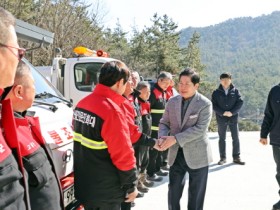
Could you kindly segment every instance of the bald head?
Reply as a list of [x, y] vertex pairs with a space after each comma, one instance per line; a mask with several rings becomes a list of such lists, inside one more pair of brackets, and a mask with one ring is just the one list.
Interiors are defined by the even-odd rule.
[[20, 61], [16, 71], [15, 80], [13, 87], [9, 90], [9, 92], [6, 97], [7, 98], [11, 99], [13, 110], [18, 112], [22, 112], [26, 110], [31, 107], [34, 100], [35, 94], [35, 89], [34, 80], [31, 72], [29, 67], [24, 63]]
[[3, 44], [7, 44], [10, 38], [10, 34], [6, 32], [9, 30], [8, 29], [10, 26], [15, 27], [15, 19], [11, 13], [1, 7], [0, 8], [0, 43]]
[[134, 89], [135, 89], [140, 81], [140, 77], [138, 72], [136, 71], [132, 71], [131, 76], [133, 84], [132, 84]]

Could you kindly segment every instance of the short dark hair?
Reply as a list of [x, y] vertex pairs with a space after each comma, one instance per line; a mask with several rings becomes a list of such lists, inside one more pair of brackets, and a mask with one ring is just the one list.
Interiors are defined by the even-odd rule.
[[187, 68], [182, 71], [181, 72], [179, 75], [179, 81], [182, 76], [187, 76], [191, 78], [191, 81], [194, 85], [200, 82], [200, 78], [199, 74], [195, 71], [196, 70], [191, 68]]
[[119, 61], [110, 61], [112, 62], [107, 62], [103, 64], [100, 70], [99, 81], [99, 83], [109, 87], [113, 86], [117, 82], [122, 79], [124, 79], [124, 84], [127, 82], [130, 76], [130, 71], [126, 65], [123, 62]]
[[7, 41], [8, 43], [10, 37], [10, 33], [8, 33], [8, 28], [11, 26], [15, 26], [15, 19], [13, 15], [9, 12], [3, 8], [1, 6], [0, 9], [0, 43], [3, 44], [7, 44]]
[[231, 79], [232, 75], [230, 73], [226, 72], [224, 73], [223, 73], [220, 75], [220, 79], [225, 79], [226, 78]]
[[149, 82], [145, 81], [140, 81], [137, 86], [136, 89], [137, 90], [141, 90], [145, 88], [150, 88], [150, 86]]

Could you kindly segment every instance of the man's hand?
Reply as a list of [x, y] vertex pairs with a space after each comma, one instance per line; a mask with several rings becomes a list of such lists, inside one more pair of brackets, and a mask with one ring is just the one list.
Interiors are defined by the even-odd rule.
[[173, 145], [176, 144], [176, 140], [174, 136], [164, 136], [160, 138], [163, 139], [162, 143], [159, 145], [162, 151], [166, 150], [167, 149]]
[[267, 138], [262, 138], [259, 140], [262, 145], [267, 145], [268, 143]]
[[227, 115], [228, 117], [232, 117], [233, 114], [229, 111], [228, 110]]
[[157, 139], [156, 142], [156, 143], [153, 148], [159, 151], [162, 151], [161, 146], [161, 145], [164, 140], [160, 138], [161, 139]]
[[224, 116], [231, 117], [232, 115], [233, 114], [229, 111], [225, 111], [223, 115]]
[[131, 193], [126, 196], [126, 198], [125, 202], [130, 202], [134, 201], [137, 195], [138, 195], [138, 191], [136, 187], [135, 190]]

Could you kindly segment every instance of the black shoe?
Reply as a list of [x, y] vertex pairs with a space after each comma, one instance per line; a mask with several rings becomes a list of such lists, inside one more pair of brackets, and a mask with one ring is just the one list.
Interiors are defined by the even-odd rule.
[[133, 200], [131, 203], [131, 207], [134, 207], [135, 206], [135, 202]]
[[155, 173], [159, 176], [167, 176], [168, 174], [168, 172], [166, 171], [164, 171], [160, 169], [158, 172]]
[[219, 162], [216, 164], [221, 165], [222, 165], [226, 163], [226, 158], [221, 158]]
[[241, 159], [240, 158], [236, 158], [232, 161], [235, 163], [241, 165], [245, 165], [245, 162], [241, 161]]
[[274, 204], [272, 210], [280, 210], [280, 201], [278, 201], [278, 202]]
[[142, 193], [146, 193], [149, 191], [149, 187], [148, 189], [143, 183], [139, 183], [138, 181], [137, 190]]
[[144, 197], [144, 193], [140, 192], [139, 191], [136, 197], [136, 198], [140, 198]]
[[142, 183], [142, 186], [147, 187], [152, 187], [154, 184], [154, 182], [147, 180], [147, 174], [145, 173], [140, 173], [138, 179], [138, 184], [139, 182]]
[[162, 181], [163, 178], [158, 176], [155, 174], [152, 176], [147, 175], [147, 180], [151, 181], [158, 182]]
[[150, 187], [154, 186], [154, 182], [153, 181], [147, 180], [146, 176], [143, 182], [143, 183], [146, 187]]
[[161, 167], [162, 170], [169, 171], [170, 169], [169, 165], [164, 165], [166, 166]]

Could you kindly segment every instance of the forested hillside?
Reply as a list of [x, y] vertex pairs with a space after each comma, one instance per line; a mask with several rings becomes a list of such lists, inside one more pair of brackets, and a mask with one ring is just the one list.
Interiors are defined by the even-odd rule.
[[[242, 110], [242, 116], [254, 120], [260, 120], [264, 109], [268, 92], [273, 85], [280, 83], [280, 12], [278, 11], [269, 15], [265, 15], [254, 18], [249, 17], [232, 19], [216, 25], [200, 28], [187, 28], [181, 31], [180, 42], [180, 47], [186, 47], [194, 32], [200, 34], [199, 46], [201, 55], [201, 62], [206, 66], [205, 71], [212, 80], [218, 84], [218, 78], [221, 73], [227, 71], [233, 73], [233, 81], [240, 90], [244, 98], [244, 106]], [[256, 117], [258, 113], [259, 118]]]
[[[144, 77], [155, 78], [160, 71], [168, 71], [177, 76], [184, 67], [194, 67], [202, 76], [200, 91], [208, 97], [219, 82], [218, 76], [223, 72], [228, 71], [233, 74], [233, 81], [241, 91], [245, 103], [241, 112], [241, 117], [260, 122], [265, 105], [268, 92], [273, 85], [279, 83], [280, 65], [280, 11], [254, 18], [242, 18], [232, 19], [216, 25], [200, 28], [189, 28], [179, 31], [178, 26], [168, 14], [160, 16], [156, 12], [151, 19], [151, 25], [140, 30], [133, 26], [129, 32], [122, 29], [121, 23], [117, 23], [115, 28], [105, 28], [101, 21], [105, 15], [102, 5], [97, 1], [86, 2], [82, 0], [39, 1], [35, 0], [5, 0], [0, 2], [0, 6], [8, 10], [17, 18], [50, 31], [54, 33], [54, 44], [26, 53], [26, 58], [36, 66], [51, 65], [57, 48], [61, 49], [63, 57], [71, 57], [75, 56], [72, 51], [75, 46], [85, 46], [91, 49], [101, 49], [109, 52], [110, 56], [123, 61], [128, 65], [130, 69], [137, 70]], [[20, 46], [28, 49], [37, 47], [35, 43], [19, 40]]]

